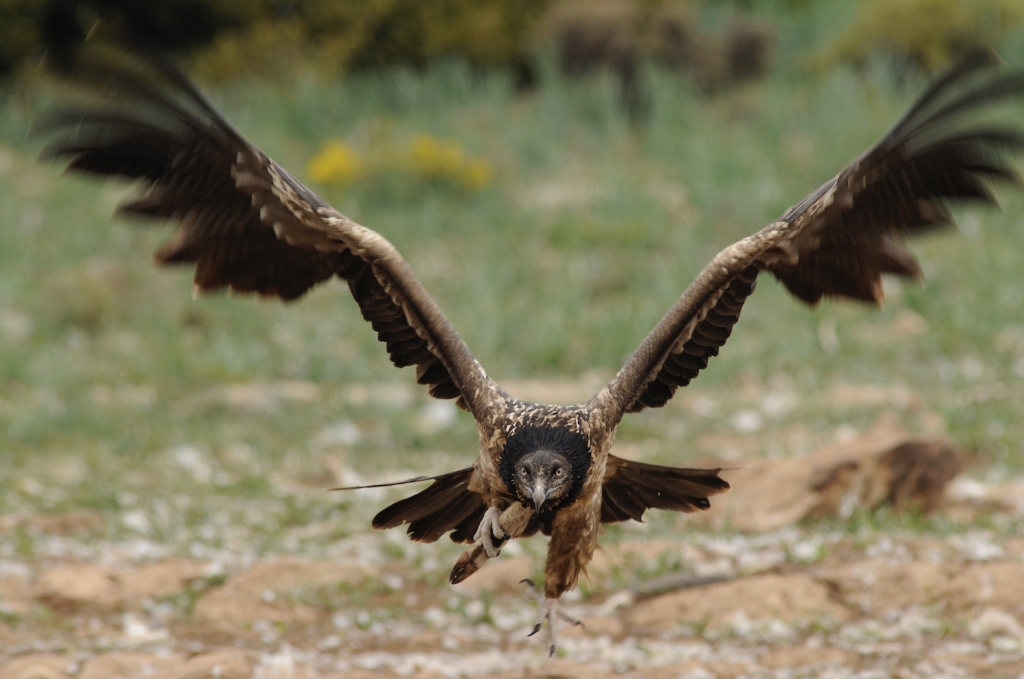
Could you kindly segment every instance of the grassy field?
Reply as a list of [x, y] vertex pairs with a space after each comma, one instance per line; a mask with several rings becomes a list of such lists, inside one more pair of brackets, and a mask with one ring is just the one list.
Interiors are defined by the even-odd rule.
[[[284, 553], [325, 557], [336, 541], [367, 533], [371, 515], [399, 492], [336, 495], [321, 490], [332, 485], [442, 472], [471, 463], [478, 449], [472, 418], [416, 388], [413, 372], [394, 370], [342, 284], [328, 284], [290, 305], [220, 295], [192, 300], [190, 270], [153, 271], [149, 255], [172, 229], [111, 221], [110, 214], [132, 187], [61, 176], [59, 168], [36, 164], [37, 144], [23, 142], [33, 107], [22, 93], [11, 91], [0, 116], [0, 517], [94, 511], [104, 518], [102, 537], [111, 544], [156, 544], [159, 554], [213, 559], [226, 550], [242, 560]], [[895, 80], [882, 68], [811, 76], [796, 68], [796, 53], [810, 27], [782, 32], [779, 63], [768, 78], [710, 98], [699, 96], [671, 72], [649, 70], [654, 96], [649, 126], [637, 133], [617, 108], [611, 79], [565, 82], [549, 68], [536, 91], [516, 93], [509, 77], [446, 64], [419, 75], [401, 72], [328, 84], [304, 75], [287, 85], [245, 81], [211, 93], [216, 104], [245, 135], [301, 178], [327, 139], [341, 139], [367, 158], [423, 134], [456, 141], [494, 169], [493, 181], [476, 191], [384, 172], [342, 188], [310, 184], [346, 215], [380, 232], [398, 247], [491, 375], [518, 397], [547, 402], [582, 402], [610, 377], [713, 254], [780, 215], [877, 139], [910, 103], [925, 82]], [[925, 285], [889, 283], [883, 311], [852, 304], [800, 305], [766, 276], [719, 359], [665, 408], [627, 417], [619, 429], [618, 453], [667, 465], [803, 455], [893, 417], [909, 433], [941, 434], [972, 455], [971, 475], [992, 482], [1024, 473], [1024, 272], [1024, 198], [1002, 190], [1002, 210], [959, 210], [960, 231], [932, 235], [913, 244], [927, 277]], [[964, 528], [954, 518], [882, 514], [813, 524], [806, 531], [947, 536]], [[382, 542], [385, 555], [423, 567], [427, 584], [440, 588], [459, 547], [412, 545], [394, 530]], [[62, 556], [46, 534], [21, 528], [0, 534], [0, 557], [27, 562]], [[638, 560], [584, 591], [611, 591], [671, 570], [679, 564]], [[680, 517], [655, 514], [645, 530], [662, 538], [680, 530]], [[368, 601], [374, 592], [332, 592], [325, 607]], [[545, 542], [534, 539], [517, 548], [540, 569]], [[631, 527], [614, 527], [604, 540], [629, 541]], [[1000, 109], [1002, 117], [1024, 122], [1024, 106]], [[1007, 520], [1000, 537], [1021, 533], [1019, 523]]]

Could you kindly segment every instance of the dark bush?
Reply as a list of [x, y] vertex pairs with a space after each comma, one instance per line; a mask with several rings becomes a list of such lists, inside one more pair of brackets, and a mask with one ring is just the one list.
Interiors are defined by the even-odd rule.
[[39, 52], [42, 43], [41, 34], [45, 6], [37, 0], [0, 0], [0, 74], [7, 73], [30, 55]]
[[700, 30], [696, 17], [698, 2], [653, 2], [649, 0], [605, 0], [600, 2], [571, 0], [555, 5], [543, 25], [542, 35], [555, 43], [562, 69], [568, 76], [579, 76], [602, 68], [617, 74], [621, 80], [623, 102], [634, 118], [646, 107], [647, 96], [644, 90], [639, 64], [646, 59], [652, 59], [687, 75], [699, 90], [707, 92], [716, 91], [737, 82], [762, 75], [768, 68], [775, 32], [767, 24], [736, 15], [719, 31]]
[[47, 49], [54, 50], [83, 38], [97, 18], [119, 18], [169, 50], [196, 53], [207, 77], [226, 78], [254, 71], [291, 71], [297, 58], [339, 72], [400, 64], [422, 66], [434, 59], [456, 55], [478, 65], [513, 65], [525, 60], [526, 36], [532, 32], [536, 18], [544, 13], [548, 0], [229, 0], [0, 0], [0, 74], [7, 72], [18, 63]]
[[670, 4], [658, 7], [652, 13], [648, 22], [645, 41], [649, 52], [656, 60], [674, 69], [683, 70], [689, 69], [698, 57], [700, 36], [691, 6], [687, 4]]
[[607, 70], [617, 75], [620, 87], [620, 101], [633, 124], [641, 124], [646, 116], [648, 96], [640, 73], [641, 47], [638, 39], [640, 14], [636, 3], [625, 0], [576, 0], [557, 4], [545, 20], [540, 37], [553, 41], [558, 53], [560, 67], [567, 76], [577, 78], [599, 70]]
[[727, 26], [723, 35], [724, 50], [729, 80], [734, 82], [756, 78], [765, 74], [768, 70], [775, 33], [772, 27], [762, 22], [736, 16]]

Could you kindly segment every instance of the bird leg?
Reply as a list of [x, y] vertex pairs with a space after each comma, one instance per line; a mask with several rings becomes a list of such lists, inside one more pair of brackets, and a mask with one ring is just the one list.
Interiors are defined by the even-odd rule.
[[508, 539], [523, 533], [533, 515], [533, 510], [519, 503], [514, 503], [502, 511], [494, 506], [487, 510], [475, 534], [472, 548], [462, 554], [452, 569], [449, 579], [452, 584], [460, 583], [477, 571], [491, 558], [498, 556], [502, 547]]
[[501, 526], [500, 521], [502, 510], [496, 507], [490, 507], [485, 513], [474, 536], [474, 542], [472, 548], [463, 553], [454, 566], [449, 577], [451, 584], [459, 584], [481, 568], [487, 560], [498, 556], [502, 547], [509, 536]]
[[585, 627], [581, 621], [568, 615], [562, 608], [557, 598], [549, 598], [545, 596], [537, 589], [532, 581], [527, 578], [520, 582], [527, 585], [527, 597], [538, 602], [538, 609], [534, 627], [527, 637], [535, 635], [541, 628], [546, 618], [548, 625], [549, 657], [553, 656], [556, 649], [556, 643], [555, 618], [559, 618], [576, 626]]
[[[474, 536], [474, 540], [480, 542], [489, 558], [494, 558], [498, 556], [507, 536], [500, 524], [500, 519], [503, 511], [497, 507], [491, 506], [485, 513]], [[498, 543], [497, 548], [494, 544], [494, 538], [498, 538]]]

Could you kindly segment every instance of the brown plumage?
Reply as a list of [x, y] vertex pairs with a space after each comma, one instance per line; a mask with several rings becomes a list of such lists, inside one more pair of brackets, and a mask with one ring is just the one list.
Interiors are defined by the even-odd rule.
[[477, 419], [481, 453], [471, 467], [433, 478], [430, 487], [379, 512], [372, 525], [382, 529], [407, 524], [411, 539], [430, 542], [450, 531], [453, 540], [472, 545], [452, 570], [453, 583], [470, 576], [512, 536], [551, 535], [539, 613], [553, 623], [559, 597], [573, 587], [593, 556], [601, 523], [640, 519], [649, 508], [689, 512], [708, 508], [710, 496], [729, 488], [715, 470], [675, 469], [625, 460], [609, 454], [623, 414], [663, 405], [702, 370], [725, 343], [760, 272], [772, 273], [798, 298], [812, 304], [827, 296], [881, 302], [881, 273], [919, 278], [921, 268], [901, 244], [904, 236], [952, 223], [946, 201], [994, 202], [987, 185], [996, 180], [1018, 182], [1003, 154], [1024, 148], [1020, 131], [967, 125], [963, 115], [998, 98], [1022, 94], [1024, 73], [997, 73], [992, 52], [978, 52], [933, 85], [887, 135], [829, 181], [764, 229], [726, 248], [706, 266], [612, 380], [585, 404], [568, 407], [531, 404], [512, 397], [487, 375], [393, 246], [379, 235], [338, 213], [235, 131], [169, 60], [147, 49], [128, 46], [128, 55], [82, 56], [72, 76], [104, 95], [98, 106], [45, 113], [38, 126], [53, 137], [42, 157], [66, 160], [71, 171], [143, 179], [149, 190], [119, 211], [179, 222], [178, 234], [155, 255], [158, 263], [194, 263], [196, 290], [230, 289], [290, 300], [334, 276], [344, 280], [396, 366], [416, 366], [416, 378], [436, 398], [453, 399]]

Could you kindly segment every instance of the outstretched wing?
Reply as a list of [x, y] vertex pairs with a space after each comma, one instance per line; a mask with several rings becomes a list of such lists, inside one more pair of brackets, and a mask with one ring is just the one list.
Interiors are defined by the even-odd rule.
[[709, 497], [729, 489], [729, 484], [718, 476], [722, 469], [696, 469], [668, 467], [632, 461], [609, 455], [602, 487], [601, 523], [611, 523], [631, 520], [642, 521], [642, 516], [647, 509], [660, 509], [689, 513], [708, 509], [710, 505]]
[[148, 186], [143, 196], [119, 208], [118, 213], [180, 222], [176, 235], [154, 255], [160, 264], [194, 264], [196, 291], [227, 289], [289, 300], [298, 298], [315, 285], [336, 276], [343, 279], [396, 367], [416, 365], [418, 381], [436, 398], [453, 399], [482, 419], [496, 388], [395, 248], [378, 234], [347, 219], [236, 132], [170, 59], [148, 48], [125, 41], [107, 49], [83, 49], [67, 74], [70, 84], [87, 89], [91, 103], [43, 113], [35, 123], [35, 132], [53, 135], [41, 157], [67, 161], [69, 171], [142, 180]]
[[594, 399], [593, 408], [603, 410], [610, 421], [617, 422], [623, 413], [663, 406], [679, 387], [689, 383], [725, 343], [760, 272], [770, 271], [798, 298], [812, 305], [824, 297], [845, 297], [877, 304], [882, 301], [881, 273], [920, 278], [921, 268], [903, 245], [903, 237], [953, 223], [946, 201], [973, 201], [995, 204], [987, 185], [993, 181], [1022, 182], [1005, 160], [1006, 152], [1020, 152], [1024, 147], [1021, 130], [970, 125], [963, 116], [992, 101], [1024, 94], [1024, 72], [993, 73], [991, 68], [1000, 62], [991, 50], [974, 54], [934, 83], [888, 134], [828, 182], [761, 231], [725, 249], [712, 260], [637, 349], [617, 375]]

